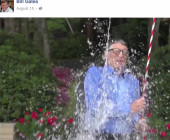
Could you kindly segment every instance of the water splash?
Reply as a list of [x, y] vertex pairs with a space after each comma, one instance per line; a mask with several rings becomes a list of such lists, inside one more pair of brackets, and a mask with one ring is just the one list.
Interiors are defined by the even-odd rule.
[[[73, 139], [74, 140], [95, 140], [95, 136], [93, 135], [97, 129], [98, 131], [107, 120], [107, 118], [109, 114], [110, 113], [106, 111], [107, 109], [105, 108], [110, 108], [111, 110], [114, 106], [114, 104], [110, 102], [106, 99], [106, 94], [103, 94], [102, 99], [102, 101], [98, 103], [96, 111], [96, 115], [90, 126], [89, 131], [90, 129], [90, 133], [86, 133], [85, 129], [84, 131], [85, 124], [84, 119], [85, 121], [85, 109], [84, 96], [84, 92], [82, 87], [83, 83], [83, 78], [81, 78], [85, 76], [85, 69], [86, 71], [87, 66], [83, 68], [84, 71], [80, 71], [74, 76], [78, 78], [78, 83], [75, 89], [75, 91], [77, 95], [77, 107], [76, 111], [77, 119], [77, 123], [74, 131], [74, 135], [72, 132], [72, 136], [69, 137], [69, 140]], [[141, 55], [139, 54], [141, 53], [136, 50], [131, 50], [132, 53], [131, 60], [128, 60], [128, 67], [134, 75], [137, 75], [137, 77], [144, 77], [144, 75], [141, 71], [139, 66], [134, 64], [134, 61], [137, 65], [139, 60], [135, 59], [135, 55]], [[148, 88], [147, 94], [149, 95], [149, 100], [151, 100], [151, 96], [152, 92], [150, 89], [153, 87], [157, 88], [157, 91], [159, 87], [155, 87], [155, 85], [160, 84], [164, 81], [162, 80], [159, 81], [155, 81], [151, 82], [150, 83], [147, 88]], [[108, 50], [108, 41], [110, 37], [109, 31], [110, 29], [110, 20], [109, 18], [108, 33], [103, 36], [106, 36], [107, 37], [106, 48], [106, 53]], [[156, 72], [158, 73], [154, 73], [151, 77], [147, 77], [150, 79], [154, 76], [158, 76], [162, 74], [162, 72], [160, 71]], [[103, 75], [105, 75], [106, 67], [105, 67], [107, 63], [107, 57], [105, 61]], [[91, 43], [88, 39], [87, 43], [88, 41], [89, 46], [92, 46], [92, 41]], [[141, 139], [141, 137], [137, 135], [136, 138], [137, 139]], [[94, 56], [95, 54], [95, 52], [90, 55]], [[95, 22], [96, 24], [99, 23], [97, 20]], [[169, 96], [165, 97], [165, 98], [169, 99]], [[158, 108], [156, 104], [154, 108]], [[146, 105], [149, 106], [150, 102]], [[169, 118], [165, 117], [166, 120]], [[100, 36], [96, 36], [99, 38], [100, 38]], [[99, 43], [98, 45], [100, 46], [101, 44]], [[142, 61], [144, 62], [145, 60], [143, 59]], [[104, 88], [104, 83], [103, 85], [103, 90]], [[158, 138], [153, 137], [156, 139]], [[96, 28], [95, 28], [96, 30], [98, 29]], [[170, 70], [167, 71], [170, 72]]]
[[[104, 123], [108, 120], [109, 112], [108, 110], [113, 110], [113, 104], [111, 101], [107, 100], [107, 89], [105, 89], [106, 83], [107, 82], [103, 81], [104, 83], [102, 86], [103, 91], [102, 91], [103, 93], [101, 97], [101, 100], [99, 101], [97, 106], [95, 110], [96, 111], [95, 116], [92, 120], [90, 124], [89, 122], [88, 128], [86, 126], [86, 128], [84, 127], [88, 124], [85, 124], [85, 104], [81, 101], [85, 99], [83, 98], [82, 98], [84, 95], [84, 91], [77, 88], [81, 85], [83, 81], [79, 81], [75, 89], [76, 89], [75, 92], [78, 93], [77, 98], [77, 107], [76, 111], [77, 119], [77, 123], [78, 125], [76, 130], [75, 128], [75, 135], [77, 135], [73, 138], [71, 139], [78, 140], [95, 140], [95, 138], [94, 134], [102, 128]], [[108, 50], [108, 43], [110, 38], [110, 34], [109, 32], [110, 30], [111, 20], [110, 18], [108, 24], [106, 48], [106, 53]], [[106, 58], [104, 66], [103, 75], [105, 77], [106, 77], [107, 59], [108, 58]], [[83, 73], [81, 71], [80, 73], [76, 73], [78, 77], [82, 77]], [[92, 44], [88, 39], [88, 41], [87, 41], [90, 47]], [[87, 134], [85, 129], [89, 129]], [[103, 78], [104, 80], [107, 78]], [[96, 22], [97, 24], [97, 19]], [[82, 97], [80, 97], [81, 95]]]

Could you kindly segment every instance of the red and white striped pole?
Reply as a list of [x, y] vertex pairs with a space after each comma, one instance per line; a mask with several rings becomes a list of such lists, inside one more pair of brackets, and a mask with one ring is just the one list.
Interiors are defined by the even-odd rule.
[[[150, 60], [151, 54], [152, 45], [154, 32], [156, 18], [153, 18], [152, 27], [150, 40], [148, 54], [146, 68], [144, 81], [143, 86], [143, 90], [142, 95], [145, 96], [146, 94], [146, 89], [147, 83], [148, 73]], [[143, 139], [146, 140], [146, 132], [144, 131], [145, 132], [141, 135], [143, 135]], [[144, 111], [141, 117], [140, 115], [141, 118], [143, 118], [144, 115]]]
[[150, 40], [148, 54], [147, 63], [146, 68], [144, 81], [143, 86], [143, 90], [142, 95], [144, 96], [146, 93], [147, 80], [148, 76], [149, 64], [150, 62], [151, 52], [153, 39], [154, 31], [156, 18], [153, 18], [152, 27]]

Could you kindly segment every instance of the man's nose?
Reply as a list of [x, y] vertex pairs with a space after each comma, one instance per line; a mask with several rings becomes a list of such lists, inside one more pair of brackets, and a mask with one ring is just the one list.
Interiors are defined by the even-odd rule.
[[121, 51], [119, 54], [119, 56], [123, 57], [121, 56], [123, 56], [123, 52]]

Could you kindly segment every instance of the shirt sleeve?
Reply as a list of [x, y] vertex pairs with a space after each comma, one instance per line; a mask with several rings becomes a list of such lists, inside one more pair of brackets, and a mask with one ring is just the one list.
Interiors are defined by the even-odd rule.
[[94, 101], [96, 101], [98, 97], [97, 96], [99, 95], [98, 92], [99, 89], [98, 84], [100, 73], [97, 67], [90, 67], [87, 72], [85, 77], [84, 84], [85, 99], [86, 107], [86, 112], [85, 119], [86, 123], [89, 123], [94, 118], [95, 112], [95, 108], [97, 107], [97, 103]]
[[[135, 79], [135, 85], [134, 83], [135, 87], [135, 92], [133, 94], [133, 101], [135, 101], [139, 99], [140, 97], [140, 89], [139, 80], [137, 79]], [[136, 125], [137, 122], [139, 121], [140, 115], [139, 113], [135, 113], [137, 114], [133, 114], [132, 118], [132, 122]]]

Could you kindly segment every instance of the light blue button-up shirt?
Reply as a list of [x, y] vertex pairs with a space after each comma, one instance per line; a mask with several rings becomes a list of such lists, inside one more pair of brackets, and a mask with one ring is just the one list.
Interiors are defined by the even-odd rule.
[[[114, 70], [110, 66], [98, 67], [93, 66], [88, 69], [88, 70], [85, 77], [84, 86], [85, 94], [86, 110], [85, 121], [86, 125], [85, 129], [86, 129], [90, 130], [91, 128], [96, 129], [96, 131], [109, 133], [114, 134], [130, 134], [135, 128], [135, 126], [139, 118], [139, 114], [131, 114], [130, 111], [130, 105], [136, 100], [140, 98], [140, 91], [139, 82], [135, 76], [131, 74], [124, 71], [121, 75], [117, 75]], [[98, 127], [93, 127], [96, 126]]]
[[13, 12], [13, 10], [9, 7], [5, 10], [7, 11], [3, 11], [2, 9], [2, 12]]

